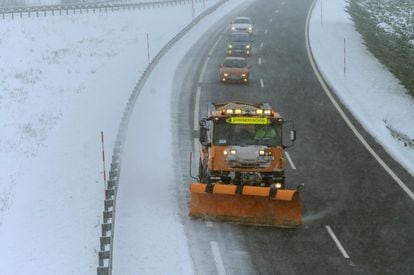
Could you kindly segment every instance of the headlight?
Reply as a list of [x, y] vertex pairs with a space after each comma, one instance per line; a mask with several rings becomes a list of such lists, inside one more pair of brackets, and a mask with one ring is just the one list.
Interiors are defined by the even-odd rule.
[[235, 27], [231, 27], [231, 30], [234, 31], [237, 29]]
[[224, 73], [224, 77], [228, 77], [228, 73]]
[[252, 31], [252, 27], [250, 27], [247, 29], [251, 32]]
[[265, 155], [265, 151], [263, 150], [259, 150], [259, 154], [260, 156], [264, 156]]
[[246, 74], [243, 74], [240, 76], [245, 77], [246, 77]]
[[230, 153], [232, 155], [236, 155], [237, 151], [235, 149], [227, 150], [228, 149], [224, 150], [223, 154], [226, 155], [228, 155]]
[[231, 43], [230, 45], [229, 43], [228, 48], [230, 48], [231, 50], [232, 46]]
[[282, 184], [280, 183], [276, 183], [275, 186], [278, 190], [279, 189], [282, 187]]
[[246, 49], [250, 49], [250, 45], [246, 45]]

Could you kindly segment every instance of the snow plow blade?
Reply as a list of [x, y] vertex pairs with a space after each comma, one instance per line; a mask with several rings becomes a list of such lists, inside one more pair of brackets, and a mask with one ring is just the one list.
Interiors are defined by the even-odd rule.
[[278, 227], [292, 228], [301, 226], [301, 210], [299, 192], [296, 190], [273, 190], [269, 187], [243, 186], [224, 184], [214, 184], [210, 185], [199, 183], [192, 183], [190, 186], [191, 199], [190, 212], [190, 216], [208, 219], [230, 221], [246, 224], [263, 225]]

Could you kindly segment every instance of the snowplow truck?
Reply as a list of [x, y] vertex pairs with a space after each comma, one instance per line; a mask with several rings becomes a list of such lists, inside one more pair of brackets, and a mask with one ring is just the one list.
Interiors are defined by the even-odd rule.
[[[296, 138], [293, 122], [284, 120], [268, 103], [260, 104], [252, 104], [237, 102], [230, 102], [226, 103], [209, 103], [207, 117], [200, 120], [199, 139], [200, 146], [199, 169], [197, 181], [190, 184], [190, 216], [208, 219], [230, 221], [246, 224], [266, 225], [278, 227], [297, 227], [301, 225], [301, 210], [299, 192], [300, 188], [290, 189], [285, 188], [285, 170], [284, 149], [292, 145]], [[284, 146], [285, 141], [290, 143]]]

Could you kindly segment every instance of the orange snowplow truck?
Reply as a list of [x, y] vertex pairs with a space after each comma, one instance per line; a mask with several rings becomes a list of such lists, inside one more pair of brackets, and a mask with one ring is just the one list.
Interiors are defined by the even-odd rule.
[[[230, 102], [222, 104], [209, 103], [207, 117], [200, 121], [199, 139], [200, 143], [199, 173], [198, 177], [192, 177], [198, 180], [190, 185], [191, 200], [189, 216], [210, 219], [232, 221], [249, 224], [258, 224], [279, 227], [297, 227], [301, 225], [301, 211], [299, 193], [299, 187], [295, 189], [286, 189], [284, 168], [285, 164], [283, 153], [285, 148], [292, 145], [296, 138], [296, 133], [292, 122], [286, 121], [267, 103], [261, 104], [252, 104], [237, 102]], [[283, 143], [286, 139], [290, 142], [287, 146]], [[290, 129], [285, 130], [290, 125]]]

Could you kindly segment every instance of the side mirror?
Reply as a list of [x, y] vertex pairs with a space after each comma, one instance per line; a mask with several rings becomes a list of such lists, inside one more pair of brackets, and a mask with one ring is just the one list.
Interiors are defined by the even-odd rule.
[[200, 125], [199, 132], [199, 140], [202, 145], [207, 146], [209, 145], [208, 130], [207, 120], [205, 119], [201, 119], [199, 122], [199, 127]]
[[282, 127], [282, 144], [283, 148], [288, 148], [294, 145], [294, 143], [297, 137], [297, 133], [294, 126], [294, 122], [290, 120], [288, 121], [284, 121]]

